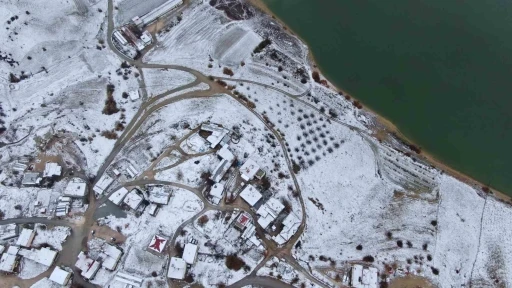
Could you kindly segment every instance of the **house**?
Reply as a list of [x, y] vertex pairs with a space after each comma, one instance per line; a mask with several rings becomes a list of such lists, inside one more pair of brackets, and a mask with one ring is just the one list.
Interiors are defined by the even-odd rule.
[[66, 286], [68, 283], [72, 275], [72, 273], [62, 269], [63, 268], [57, 267], [56, 266], [54, 270], [52, 273], [49, 278], [49, 279], [59, 285]]
[[214, 204], [218, 204], [223, 197], [224, 188], [224, 184], [218, 183], [216, 183], [211, 187], [210, 194], [212, 196]]
[[266, 229], [271, 222], [275, 220], [279, 213], [284, 209], [284, 205], [276, 199], [274, 198], [269, 198], [266, 203], [260, 206], [256, 213], [261, 216], [258, 219], [258, 224], [264, 229]]
[[156, 216], [158, 212], [159, 208], [157, 204], [152, 203], [152, 204], [149, 205], [147, 209], [148, 209], [148, 213], [152, 216]]
[[186, 268], [187, 263], [182, 259], [180, 258], [175, 257], [171, 257], [170, 263], [167, 275], [168, 278], [181, 280], [185, 278]]
[[146, 46], [152, 43], [152, 37], [150, 33], [146, 30], [142, 33], [140, 40], [141, 39]]
[[117, 30], [113, 32], [113, 36], [116, 41], [121, 45], [123, 46], [128, 44], [128, 42], [124, 36], [122, 35], [120, 31]]
[[236, 228], [237, 228], [241, 231], [245, 231], [244, 230], [246, 227], [251, 221], [250, 215], [248, 213], [244, 212], [245, 213], [241, 213], [237, 219], [234, 224]]
[[223, 140], [227, 135], [228, 137], [229, 130], [222, 127], [218, 125], [209, 123], [206, 123], [201, 125], [201, 130], [211, 132], [211, 133], [210, 137], [209, 135], [206, 140], [210, 143], [210, 148], [214, 148], [222, 142], [225, 144], [229, 141]]
[[187, 264], [191, 264], [191, 265], [195, 263], [197, 259], [198, 250], [198, 246], [196, 244], [188, 243], [187, 243], [184, 248], [183, 255], [183, 259]]
[[48, 178], [57, 177], [61, 176], [62, 172], [62, 168], [59, 164], [52, 162], [49, 162], [45, 163], [45, 168], [43, 172], [43, 178]]
[[90, 258], [86, 256], [84, 252], [82, 251], [81, 251], [77, 258], [77, 261], [74, 266], [81, 270], [81, 276], [88, 280], [92, 280], [100, 268], [101, 267], [101, 263]]
[[351, 287], [358, 288], [378, 288], [378, 272], [377, 268], [371, 267], [365, 267], [361, 265], [356, 264], [351, 267], [351, 279], [350, 283]]
[[243, 190], [240, 194], [240, 197], [245, 201], [251, 206], [254, 206], [262, 197], [261, 193], [252, 185], [248, 184]]
[[229, 146], [227, 145], [225, 146], [224, 146], [220, 149], [217, 151], [217, 155], [222, 159], [228, 160], [229, 161], [233, 161], [235, 157], [231, 151], [229, 150]]
[[224, 159], [221, 160], [221, 161], [214, 170], [210, 179], [215, 182], [220, 182], [226, 173], [232, 165], [233, 164], [233, 160], [231, 161]]
[[115, 277], [114, 280], [121, 282], [128, 285], [124, 285], [123, 287], [142, 287], [142, 282], [143, 284], [144, 279], [130, 275], [129, 275], [125, 273], [118, 272]]
[[106, 243], [102, 246], [102, 252], [101, 250], [100, 256], [103, 260], [102, 265], [105, 269], [112, 271], [114, 271], [121, 258], [122, 254], [123, 256], [123, 251], [117, 247]]
[[15, 270], [19, 263], [19, 261], [20, 257], [18, 255], [14, 254], [10, 254], [7, 252], [3, 254], [2, 255], [0, 259], [0, 271], [11, 273]]
[[16, 245], [26, 247], [30, 247], [35, 236], [35, 231], [31, 229], [23, 228], [22, 232], [20, 234], [16, 243]]
[[149, 196], [148, 200], [153, 203], [159, 204], [166, 205], [168, 204], [170, 200], [171, 194], [169, 191], [166, 191], [165, 187], [161, 186], [150, 186], [148, 190], [149, 192]]
[[17, 225], [13, 223], [14, 224], [10, 224], [0, 225], [0, 240], [6, 240], [17, 237], [18, 235], [19, 234]]
[[279, 235], [273, 237], [273, 240], [277, 242], [280, 245], [284, 244], [287, 241], [294, 235], [299, 228], [299, 227], [301, 223], [301, 219], [293, 212], [288, 215], [285, 218], [282, 223], [284, 226]]
[[93, 190], [95, 193], [100, 195], [104, 193], [104, 192], [111, 184], [114, 180], [106, 173], [102, 175], [93, 188]]
[[87, 194], [87, 185], [84, 180], [75, 177], [70, 180], [67, 185], [64, 191], [63, 195], [66, 196], [77, 198], [84, 198]]
[[25, 186], [35, 186], [39, 185], [42, 179], [40, 176], [40, 174], [36, 172], [28, 172], [23, 174], [22, 185]]
[[58, 252], [46, 247], [42, 247], [44, 248], [36, 249], [30, 249], [32, 250], [24, 249], [20, 249], [18, 253], [20, 255], [27, 259], [29, 259], [40, 264], [47, 266], [51, 266], [54, 262], [57, 256]]
[[133, 210], [137, 210], [143, 201], [145, 199], [140, 195], [138, 194], [137, 189], [132, 189], [126, 196], [123, 201], [123, 203], [124, 203]]
[[108, 199], [116, 205], [118, 205], [119, 206], [125, 197], [128, 193], [129, 192], [126, 188], [122, 187], [121, 188], [117, 190], [113, 193], [110, 195]]
[[162, 253], [164, 250], [168, 240], [167, 239], [163, 237], [158, 235], [154, 235], [147, 248], [158, 253]]
[[240, 171], [241, 176], [244, 181], [251, 181], [260, 169], [260, 166], [254, 161], [255, 160], [249, 159], [241, 166]]

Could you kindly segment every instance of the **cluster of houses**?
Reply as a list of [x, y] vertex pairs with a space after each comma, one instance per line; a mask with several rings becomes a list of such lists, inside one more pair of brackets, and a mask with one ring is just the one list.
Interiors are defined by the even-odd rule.
[[[28, 187], [40, 186], [44, 180], [54, 180], [62, 175], [62, 167], [57, 163], [51, 162], [47, 162], [42, 173], [32, 170], [28, 170], [23, 174], [22, 185]], [[28, 168], [24, 163], [24, 172]], [[17, 168], [20, 164], [18, 163]]]
[[[158, 212], [160, 205], [166, 205], [170, 202], [171, 192], [161, 185], [152, 185], [147, 187], [146, 193], [147, 197], [145, 197], [142, 191], [136, 188], [129, 190], [124, 187], [119, 188], [110, 195], [108, 199], [114, 204], [118, 206], [123, 206], [129, 208], [129, 211], [138, 212], [142, 212], [146, 209], [151, 216], [156, 216]], [[145, 204], [149, 203], [149, 205]]]
[[152, 43], [152, 36], [147, 30], [143, 30], [144, 27], [156, 21], [161, 17], [167, 14], [180, 6], [184, 2], [181, 0], [169, 0], [160, 6], [147, 13], [142, 16], [136, 16], [127, 24], [122, 26], [117, 30], [113, 32], [113, 39], [117, 45], [119, 50], [129, 57], [134, 58], [137, 56], [137, 51], [142, 51], [149, 45]]
[[55, 262], [58, 252], [47, 247], [36, 248], [32, 247], [32, 243], [37, 233], [32, 229], [24, 228], [19, 235], [15, 245], [10, 245], [6, 250], [4, 245], [0, 245], [0, 252], [1, 256], [0, 261], [0, 271], [7, 273], [15, 273], [22, 258], [38, 263], [45, 266], [50, 267]]
[[184, 279], [186, 274], [187, 268], [188, 268], [195, 264], [197, 260], [198, 250], [197, 240], [193, 240], [190, 242], [185, 244], [182, 257], [171, 257], [167, 274], [168, 278], [180, 280]]
[[102, 196], [114, 182], [117, 179], [121, 177], [126, 177], [126, 179], [132, 179], [139, 175], [140, 171], [135, 168], [131, 163], [126, 161], [122, 163], [117, 163], [117, 168], [114, 168], [109, 172], [104, 173], [98, 180], [93, 187], [93, 191], [97, 197]]
[[[124, 252], [118, 247], [104, 242], [101, 246], [99, 251], [91, 251], [87, 252], [81, 251], [77, 258], [75, 265], [81, 272], [82, 277], [87, 280], [92, 280], [98, 272], [102, 267], [109, 271], [114, 271], [116, 268]], [[92, 253], [96, 255], [95, 257], [91, 257]]]

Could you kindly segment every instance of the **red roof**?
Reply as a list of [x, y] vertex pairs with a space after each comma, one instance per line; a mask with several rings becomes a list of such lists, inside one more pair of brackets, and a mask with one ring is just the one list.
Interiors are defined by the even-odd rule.
[[164, 247], [161, 247], [161, 243], [162, 244], [165, 246], [166, 241], [167, 243], [167, 239], [159, 237], [160, 236], [155, 235], [149, 247], [150, 248], [156, 251], [161, 252], [163, 252], [162, 251]]

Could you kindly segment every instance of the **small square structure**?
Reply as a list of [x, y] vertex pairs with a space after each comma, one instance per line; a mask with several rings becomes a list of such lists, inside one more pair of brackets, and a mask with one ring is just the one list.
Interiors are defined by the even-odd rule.
[[63, 195], [66, 196], [77, 198], [82, 198], [86, 196], [87, 194], [87, 184], [82, 179], [78, 178], [72, 178], [68, 183], [64, 191]]
[[194, 244], [190, 243], [187, 243], [184, 248], [183, 255], [183, 260], [188, 264], [193, 264], [196, 262], [197, 258], [198, 250], [198, 246]]
[[23, 228], [22, 232], [20, 234], [18, 239], [16, 243], [16, 245], [29, 248], [30, 247], [35, 236], [35, 231], [31, 229]]
[[3, 253], [0, 259], [0, 271], [11, 273], [12, 273], [17, 266], [19, 261], [19, 256], [15, 255], [7, 254], [9, 253]]
[[58, 284], [63, 286], [67, 285], [72, 275], [72, 273], [62, 269], [59, 267], [55, 267], [54, 271], [52, 273], [48, 279]]
[[152, 216], [156, 216], [158, 212], [159, 208], [157, 204], [152, 203], [152, 204], [149, 205], [147, 209], [148, 209], [148, 213]]
[[212, 196], [214, 204], [218, 204], [223, 197], [224, 188], [224, 184], [218, 183], [216, 183], [211, 187], [210, 194]]
[[170, 263], [167, 275], [168, 278], [181, 280], [185, 278], [186, 268], [187, 263], [182, 259], [176, 257], [172, 257], [170, 261]]
[[254, 160], [250, 159], [249, 159], [241, 166], [240, 171], [241, 176], [244, 181], [249, 181], [253, 179], [256, 174], [260, 169], [260, 167]]
[[373, 267], [365, 267], [357, 264], [352, 266], [351, 271], [351, 286], [355, 288], [378, 288], [378, 269]]
[[247, 202], [250, 206], [254, 206], [262, 197], [261, 193], [252, 185], [250, 184], [248, 184], [240, 194], [240, 197]]
[[112, 271], [114, 271], [122, 256], [124, 252], [115, 246], [105, 243], [102, 247], [102, 252], [100, 255], [103, 259], [102, 266], [106, 269]]
[[110, 185], [114, 180], [109, 175], [105, 173], [100, 178], [96, 183], [93, 189], [94, 192], [100, 195], [104, 193], [104, 192]]
[[132, 102], [137, 100], [141, 98], [140, 97], [138, 90], [133, 91], [129, 92], [129, 95], [130, 99]]

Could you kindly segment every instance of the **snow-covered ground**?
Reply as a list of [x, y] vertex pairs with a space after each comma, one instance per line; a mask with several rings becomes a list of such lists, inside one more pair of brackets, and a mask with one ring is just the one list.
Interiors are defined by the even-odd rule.
[[147, 92], [149, 97], [155, 96], [174, 89], [192, 82], [195, 80], [195, 76], [189, 73], [183, 71], [167, 69], [142, 69], [143, 73]]
[[59, 226], [51, 228], [41, 228], [43, 227], [47, 227], [42, 225], [38, 224], [40, 225], [36, 225], [36, 235], [33, 241], [32, 246], [37, 247], [43, 244], [48, 244], [54, 249], [61, 251], [62, 249], [62, 244], [66, 241], [67, 237], [71, 234], [71, 228]]

